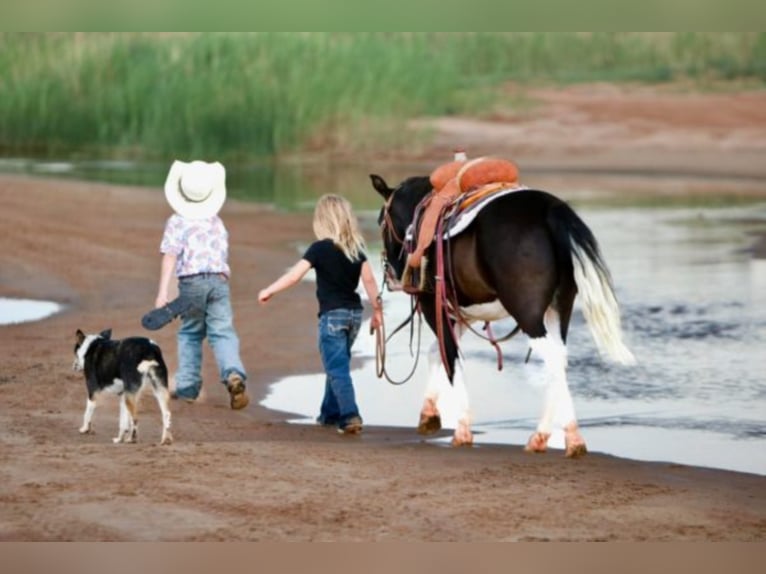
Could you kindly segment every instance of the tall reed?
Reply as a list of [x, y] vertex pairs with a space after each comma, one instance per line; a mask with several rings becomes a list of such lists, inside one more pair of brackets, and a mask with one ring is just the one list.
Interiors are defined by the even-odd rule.
[[[304, 149], [319, 142], [331, 145], [338, 133], [354, 133], [356, 138], [379, 137], [385, 147], [386, 132], [401, 131], [405, 119], [426, 115], [478, 113], [505, 82], [660, 81], [675, 79], [743, 78], [766, 79], [766, 35], [677, 33], [656, 34], [600, 33], [585, 34], [509, 33], [422, 34], [416, 33], [78, 34], [1, 33], [0, 38], [0, 151], [5, 154], [70, 154], [144, 158], [198, 155], [241, 158], [270, 156]], [[369, 122], [378, 126], [374, 134], [365, 128]]]

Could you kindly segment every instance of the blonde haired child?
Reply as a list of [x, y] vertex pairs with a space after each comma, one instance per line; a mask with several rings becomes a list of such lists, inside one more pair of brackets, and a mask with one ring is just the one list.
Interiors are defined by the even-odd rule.
[[377, 328], [382, 322], [382, 306], [372, 270], [365, 254], [365, 244], [350, 204], [346, 199], [336, 195], [329, 194], [321, 197], [314, 208], [313, 230], [317, 240], [310, 245], [300, 260], [288, 271], [270, 285], [259, 292], [258, 298], [261, 303], [266, 303], [276, 294], [297, 284], [312, 267], [316, 273], [316, 292], [319, 308], [318, 340], [321, 358], [326, 375], [324, 396], [317, 421], [321, 424], [336, 426], [341, 433], [358, 434], [362, 429], [362, 421], [356, 401], [350, 370], [351, 349], [361, 325], [363, 307], [357, 289], [360, 279], [374, 309], [370, 327]]

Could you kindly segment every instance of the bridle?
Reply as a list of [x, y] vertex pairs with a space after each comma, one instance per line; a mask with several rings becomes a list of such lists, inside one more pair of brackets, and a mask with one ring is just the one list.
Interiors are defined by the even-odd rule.
[[[391, 384], [400, 386], [412, 378], [419, 362], [423, 318], [416, 297], [411, 296], [411, 309], [409, 315], [390, 335], [386, 336], [384, 322], [375, 330], [376, 342], [376, 375], [380, 378], [384, 377]], [[396, 380], [391, 378], [386, 369], [386, 344], [393, 336], [408, 324], [410, 324], [410, 352], [412, 353], [414, 323], [413, 319], [416, 313], [419, 319], [418, 324], [416, 353], [414, 362], [410, 371], [402, 380]], [[383, 269], [383, 276], [379, 292], [382, 294], [386, 287], [390, 292], [401, 291], [399, 280], [396, 276], [392, 266], [389, 262], [386, 251], [386, 237], [400, 246], [403, 253], [407, 246], [405, 239], [398, 235], [390, 214], [390, 206], [396, 190], [392, 190], [383, 207], [382, 219], [380, 224], [383, 243], [384, 247], [381, 253], [381, 261]]]
[[[384, 236], [387, 231], [390, 238], [398, 244], [404, 247], [406, 241], [397, 234], [393, 221], [390, 214], [390, 207], [397, 189], [393, 189], [385, 202], [383, 208], [383, 212], [381, 226], [381, 230]], [[384, 241], [385, 243], [385, 236]]]
[[400, 247], [400, 257], [407, 247], [405, 239], [399, 236], [390, 213], [390, 207], [395, 194], [397, 190], [393, 190], [384, 203], [380, 225], [382, 240], [384, 247], [381, 253], [381, 262], [383, 270], [383, 279], [386, 287], [392, 292], [400, 290], [401, 283], [394, 273], [394, 271], [387, 257], [386, 248], [387, 243], [386, 236], [388, 236], [389, 241], [399, 245]]

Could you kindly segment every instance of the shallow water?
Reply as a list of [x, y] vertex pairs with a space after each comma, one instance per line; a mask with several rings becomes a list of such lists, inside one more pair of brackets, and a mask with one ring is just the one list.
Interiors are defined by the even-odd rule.
[[[328, 167], [324, 164], [294, 165], [275, 165], [268, 163], [238, 164], [226, 163], [226, 184], [228, 197], [267, 204], [281, 210], [312, 210], [317, 197], [328, 192], [339, 193], [349, 198], [357, 209], [369, 209], [378, 208], [380, 196], [370, 187], [368, 166], [352, 165]], [[43, 160], [27, 158], [0, 158], [0, 173], [12, 173], [66, 179], [105, 182], [114, 184], [144, 186], [155, 189], [161, 194], [170, 164], [126, 161], [92, 160]], [[388, 166], [392, 182], [409, 174], [428, 170], [425, 166]]]
[[5, 298], [0, 297], [0, 325], [5, 325], [40, 320], [50, 316], [62, 310], [63, 307], [59, 304], [54, 302], [25, 299]]
[[[580, 424], [590, 450], [634, 459], [672, 462], [766, 474], [766, 260], [753, 259], [747, 251], [752, 239], [747, 230], [766, 228], [766, 203], [745, 208], [605, 209], [583, 208], [577, 209], [598, 238], [613, 275], [622, 309], [625, 339], [639, 361], [635, 367], [612, 366], [601, 360], [577, 306], [569, 335], [569, 382]], [[534, 430], [542, 403], [542, 391], [536, 377], [541, 365], [533, 359], [524, 365], [528, 345], [523, 335], [503, 344], [504, 370], [498, 373], [495, 352], [488, 344], [469, 332], [463, 339], [465, 374], [473, 412], [476, 445], [495, 443], [523, 445]], [[374, 377], [374, 343], [363, 328], [354, 351], [365, 363], [353, 373], [360, 408], [367, 424], [415, 427], [425, 385], [426, 359], [424, 351], [414, 378], [403, 386], [393, 386]], [[323, 388], [323, 375], [290, 377], [276, 383], [263, 404], [269, 408], [297, 413], [294, 422], [311, 423], [317, 412]], [[408, 335], [403, 334], [388, 345], [389, 369], [394, 378], [405, 376], [413, 363], [407, 347]], [[408, 312], [408, 297], [400, 294], [386, 294], [386, 323], [393, 328]], [[446, 428], [454, 428], [456, 416], [446, 387], [440, 406]], [[559, 430], [551, 437], [551, 448], [563, 448], [563, 433]], [[494, 325], [495, 333], [503, 333], [514, 326], [509, 320]], [[422, 349], [426, 350], [434, 338], [424, 325]]]

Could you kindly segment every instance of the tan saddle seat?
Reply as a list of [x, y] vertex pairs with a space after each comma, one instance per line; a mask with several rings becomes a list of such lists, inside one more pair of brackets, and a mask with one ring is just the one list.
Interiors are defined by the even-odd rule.
[[458, 160], [441, 165], [432, 172], [429, 178], [433, 189], [427, 200], [421, 216], [416, 224], [417, 241], [414, 249], [408, 258], [408, 267], [419, 268], [424, 254], [433, 240], [438, 222], [448, 207], [463, 194], [486, 186], [490, 189], [496, 189], [505, 184], [514, 184], [518, 182], [518, 168], [512, 161], [489, 157], [482, 157], [471, 160]]

